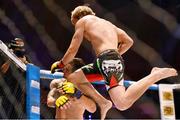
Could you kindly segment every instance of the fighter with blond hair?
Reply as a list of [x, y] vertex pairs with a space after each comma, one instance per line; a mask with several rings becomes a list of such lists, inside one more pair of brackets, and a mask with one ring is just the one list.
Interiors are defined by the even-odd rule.
[[149, 86], [160, 80], [168, 77], [177, 75], [177, 71], [172, 68], [158, 68], [156, 67], [152, 69], [151, 73], [147, 76], [138, 81], [132, 85], [126, 90], [123, 84], [124, 62], [121, 56], [127, 51], [128, 51], [133, 44], [133, 40], [127, 34], [125, 31], [117, 27], [110, 22], [104, 19], [100, 18], [96, 16], [92, 9], [87, 6], [77, 6], [72, 12], [71, 19], [72, 23], [75, 27], [75, 32], [72, 38], [72, 40], [68, 49], [63, 57], [60, 61], [54, 63], [51, 67], [51, 71], [54, 72], [57, 68], [61, 68], [72, 60], [75, 56], [82, 42], [84, 37], [91, 43], [94, 50], [96, 54], [96, 58], [92, 66], [86, 66], [76, 71], [69, 75], [67, 79], [76, 85], [78, 89], [86, 95], [90, 97], [99, 105], [101, 112], [101, 119], [104, 119], [108, 110], [111, 108], [112, 104], [109, 100], [107, 100], [98, 93], [88, 81], [85, 76], [85, 74], [89, 74], [89, 72], [93, 73], [97, 73], [101, 74], [104, 78], [106, 86], [107, 86], [108, 92], [112, 100], [116, 107], [120, 110], [126, 110], [147, 90]]

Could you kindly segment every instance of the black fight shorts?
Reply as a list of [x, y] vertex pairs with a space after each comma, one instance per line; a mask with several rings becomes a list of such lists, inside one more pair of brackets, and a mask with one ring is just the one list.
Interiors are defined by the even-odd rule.
[[85, 75], [92, 74], [101, 74], [103, 77], [108, 90], [114, 87], [119, 85], [120, 81], [124, 80], [123, 79], [124, 73], [125, 64], [124, 66], [124, 61], [120, 54], [115, 50], [105, 50], [105, 51], [99, 54], [97, 58], [94, 62], [92, 66], [92, 64], [87, 65], [83, 67], [82, 68], [82, 69], [85, 74]]

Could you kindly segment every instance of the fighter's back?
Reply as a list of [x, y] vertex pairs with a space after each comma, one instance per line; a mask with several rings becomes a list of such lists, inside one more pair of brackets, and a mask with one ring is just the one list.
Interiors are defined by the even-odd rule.
[[118, 44], [118, 40], [117, 27], [108, 21], [105, 20], [100, 18], [93, 15], [87, 15], [80, 19], [80, 20], [84, 21], [84, 34], [85, 38], [89, 40], [91, 43], [97, 55], [105, 50], [110, 49], [117, 49]]

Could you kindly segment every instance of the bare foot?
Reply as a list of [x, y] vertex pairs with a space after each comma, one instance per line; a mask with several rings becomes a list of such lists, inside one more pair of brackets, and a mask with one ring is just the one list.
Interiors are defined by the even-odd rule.
[[112, 102], [108, 100], [107, 99], [106, 103], [100, 105], [101, 119], [102, 120], [104, 120], [108, 111], [112, 106]]
[[158, 82], [159, 80], [173, 76], [177, 76], [178, 75], [176, 70], [173, 68], [162, 68], [154, 67], [151, 72], [151, 74], [152, 74], [156, 75], [157, 79]]

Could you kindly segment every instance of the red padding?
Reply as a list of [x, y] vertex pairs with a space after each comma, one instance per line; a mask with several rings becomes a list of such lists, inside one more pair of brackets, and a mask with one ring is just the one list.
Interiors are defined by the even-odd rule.
[[87, 74], [86, 77], [87, 78], [89, 82], [93, 82], [102, 81], [104, 79], [101, 74]]

